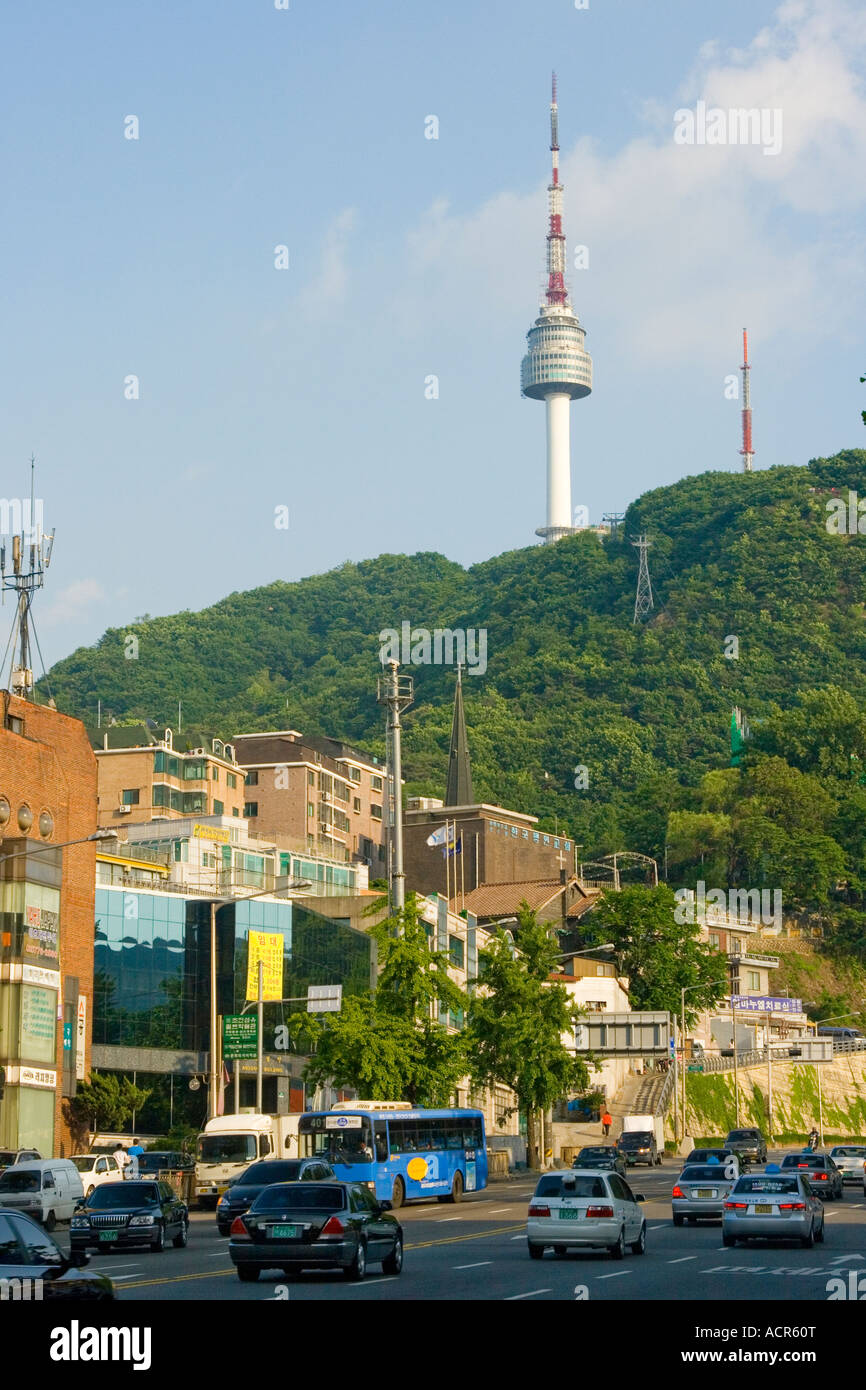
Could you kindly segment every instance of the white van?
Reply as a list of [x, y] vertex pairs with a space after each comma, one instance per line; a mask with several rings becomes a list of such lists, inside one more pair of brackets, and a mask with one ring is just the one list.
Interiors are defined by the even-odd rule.
[[81, 1176], [74, 1163], [67, 1159], [44, 1159], [17, 1163], [0, 1174], [0, 1207], [19, 1210], [41, 1222], [48, 1231], [53, 1230], [58, 1220], [70, 1220], [78, 1201], [82, 1200], [84, 1193]]

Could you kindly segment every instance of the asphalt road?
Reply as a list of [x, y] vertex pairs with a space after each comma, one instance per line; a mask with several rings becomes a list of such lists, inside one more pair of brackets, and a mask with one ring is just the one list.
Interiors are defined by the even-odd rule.
[[114, 1281], [120, 1300], [299, 1301], [362, 1300], [590, 1300], [827, 1301], [827, 1280], [856, 1268], [866, 1277], [866, 1201], [861, 1186], [847, 1185], [844, 1201], [826, 1204], [826, 1242], [809, 1250], [782, 1241], [724, 1249], [719, 1222], [673, 1228], [669, 1192], [680, 1167], [668, 1159], [662, 1168], [630, 1170], [632, 1189], [646, 1194], [647, 1254], [614, 1263], [605, 1252], [572, 1254], [558, 1259], [550, 1250], [540, 1262], [528, 1259], [525, 1234], [526, 1208], [535, 1183], [529, 1176], [494, 1184], [456, 1206], [434, 1203], [405, 1207], [397, 1214], [404, 1228], [405, 1256], [402, 1276], [385, 1276], [376, 1268], [359, 1285], [346, 1282], [338, 1272], [306, 1272], [289, 1280], [277, 1270], [261, 1275], [257, 1283], [241, 1284], [227, 1255], [227, 1238], [218, 1236], [213, 1213], [192, 1212], [189, 1245], [183, 1250], [167, 1249], [161, 1254], [129, 1252], [94, 1256], [90, 1267], [106, 1272]]

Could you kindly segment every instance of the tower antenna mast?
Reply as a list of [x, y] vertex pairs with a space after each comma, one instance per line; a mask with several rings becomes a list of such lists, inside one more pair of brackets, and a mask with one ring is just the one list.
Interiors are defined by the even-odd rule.
[[743, 328], [743, 362], [741, 370], [743, 383], [742, 398], [743, 402], [742, 415], [742, 447], [739, 451], [743, 458], [743, 472], [753, 471], [752, 461], [754, 454], [752, 443], [752, 414], [750, 400], [750, 364], [748, 358], [748, 345], [747, 330]]
[[54, 531], [48, 537], [42, 534], [42, 503], [35, 499], [35, 458], [31, 455], [31, 499], [8, 504], [10, 514], [15, 517], [12, 538], [11, 573], [7, 575], [7, 549], [5, 543], [0, 548], [0, 594], [10, 591], [16, 593], [16, 611], [8, 646], [12, 647], [9, 688], [14, 695], [26, 700], [34, 700], [34, 681], [32, 664], [31, 633], [35, 636], [31, 613], [34, 594], [44, 583], [45, 571], [49, 568], [54, 540]]
[[647, 551], [652, 543], [645, 534], [640, 536], [631, 544], [639, 550], [640, 557], [639, 572], [633, 621], [636, 626], [643, 619], [654, 609], [654, 603], [648, 566]]
[[570, 428], [570, 401], [589, 395], [592, 389], [592, 361], [585, 348], [585, 331], [569, 301], [565, 278], [566, 244], [563, 223], [563, 187], [559, 178], [559, 145], [557, 79], [553, 73], [550, 109], [551, 182], [548, 187], [547, 289], [535, 323], [527, 335], [527, 351], [521, 366], [521, 391], [525, 397], [545, 401], [547, 429], [547, 524], [535, 531], [548, 545], [574, 533], [571, 498]]

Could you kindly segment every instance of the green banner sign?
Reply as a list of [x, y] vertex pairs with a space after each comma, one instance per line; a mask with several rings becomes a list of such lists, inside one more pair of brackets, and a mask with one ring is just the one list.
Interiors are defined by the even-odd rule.
[[257, 1052], [257, 1022], [256, 1015], [252, 1013], [247, 1015], [229, 1015], [223, 1016], [222, 1036], [223, 1040], [223, 1059], [228, 1060], [256, 1058]]

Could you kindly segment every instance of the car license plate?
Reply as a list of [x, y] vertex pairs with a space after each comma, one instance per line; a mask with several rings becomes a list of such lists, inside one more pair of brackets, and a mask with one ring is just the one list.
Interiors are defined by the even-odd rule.
[[296, 1238], [301, 1234], [301, 1229], [298, 1225], [282, 1224], [279, 1224], [268, 1227], [267, 1234], [269, 1238], [278, 1239], [291, 1239]]
[[698, 1189], [696, 1192], [696, 1196], [700, 1199], [714, 1199], [717, 1195], [717, 1191], [714, 1189]]
[[102, 1242], [116, 1241], [119, 1233], [115, 1230], [99, 1231], [99, 1240]]
[[580, 1209], [576, 1208], [560, 1208], [559, 1215], [561, 1219], [575, 1219], [580, 1217]]
[[756, 1204], [754, 1209], [756, 1215], [770, 1215], [773, 1211], [773, 1206], [770, 1204]]

